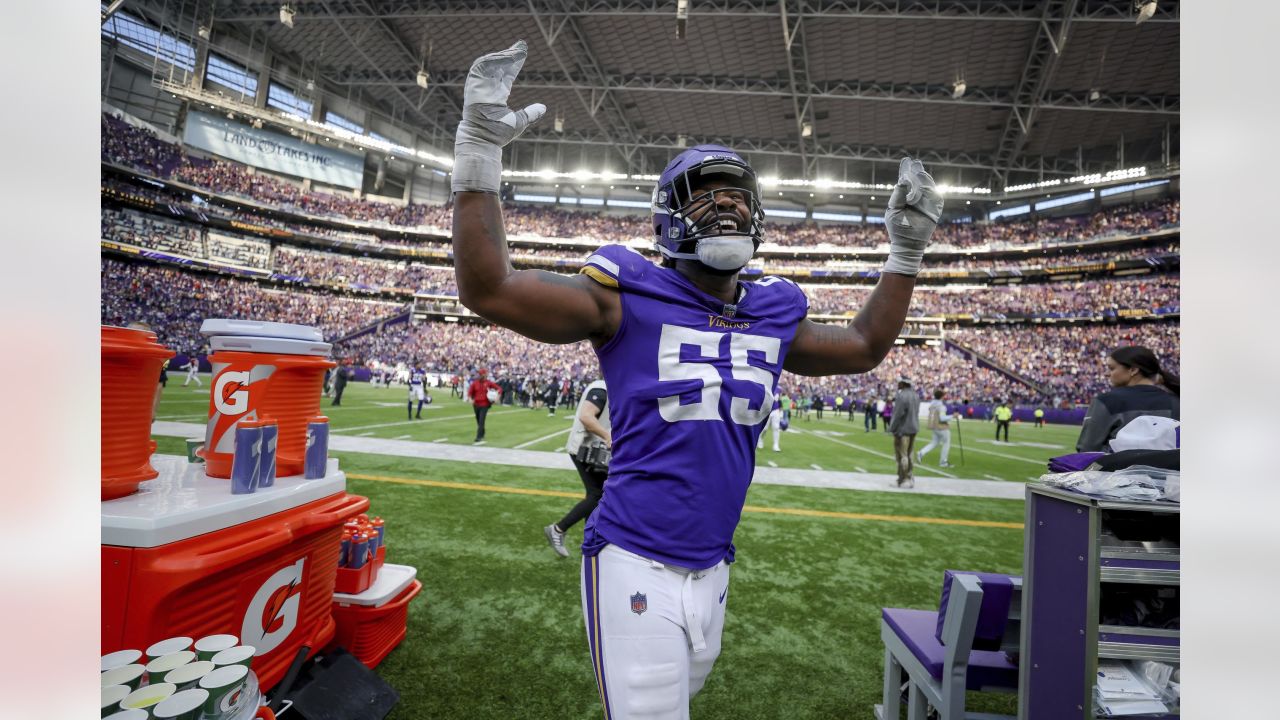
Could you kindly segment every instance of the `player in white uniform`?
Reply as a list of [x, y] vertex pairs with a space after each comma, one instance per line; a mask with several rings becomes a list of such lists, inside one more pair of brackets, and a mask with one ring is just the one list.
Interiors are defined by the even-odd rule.
[[194, 354], [189, 356], [187, 364], [182, 367], [187, 370], [187, 374], [182, 386], [186, 387], [193, 379], [199, 388], [203, 383], [197, 375], [199, 368], [198, 356]]
[[[768, 427], [772, 433], [772, 450], [780, 453], [779, 438], [782, 431], [781, 424], [783, 412], [781, 402], [781, 398], [775, 398], [773, 407], [769, 415], [768, 422]], [[757, 443], [757, 449], [763, 449], [763, 443], [764, 433], [762, 432], [759, 437]]]
[[417, 400], [417, 408], [416, 419], [421, 419], [422, 405], [431, 403], [431, 398], [425, 387], [425, 373], [419, 366], [416, 359], [409, 374], [409, 382], [408, 411], [409, 419], [415, 419], [413, 404]]
[[946, 406], [942, 399], [945, 395], [944, 391], [938, 387], [933, 393], [934, 398], [929, 404], [927, 412], [927, 425], [932, 433], [931, 441], [917, 453], [917, 462], [922, 464], [924, 456], [935, 447], [941, 446], [939, 467], [950, 467], [948, 460], [951, 441], [949, 428], [951, 417], [947, 412]]

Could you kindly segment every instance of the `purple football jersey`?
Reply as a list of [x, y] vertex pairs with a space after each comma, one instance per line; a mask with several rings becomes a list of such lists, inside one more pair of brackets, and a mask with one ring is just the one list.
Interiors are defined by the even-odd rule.
[[730, 306], [704, 292], [677, 271], [658, 266], [626, 246], [609, 245], [588, 258], [582, 272], [621, 293], [622, 319], [615, 336], [596, 351], [610, 392], [613, 450], [604, 496], [586, 524], [582, 552], [591, 557], [609, 543], [653, 560], [699, 570], [733, 558], [732, 539], [754, 471], [755, 445], [774, 404], [780, 372], [797, 327], [807, 313], [808, 301], [797, 285], [783, 278], [767, 277], [753, 283], [742, 282], [737, 304]]

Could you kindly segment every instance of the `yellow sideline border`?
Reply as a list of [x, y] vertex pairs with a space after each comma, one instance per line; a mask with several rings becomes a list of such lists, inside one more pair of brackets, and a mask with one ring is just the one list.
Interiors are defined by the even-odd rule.
[[[900, 523], [910, 523], [1023, 530], [1024, 524], [1007, 522], [856, 513], [790, 508], [774, 508], [746, 505], [742, 511], [753, 513], [856, 520], [863, 520]], [[352, 479], [441, 488], [498, 493], [579, 499], [583, 494], [539, 489], [497, 486], [432, 480], [415, 479], [357, 473], [347, 473], [347, 477]]]

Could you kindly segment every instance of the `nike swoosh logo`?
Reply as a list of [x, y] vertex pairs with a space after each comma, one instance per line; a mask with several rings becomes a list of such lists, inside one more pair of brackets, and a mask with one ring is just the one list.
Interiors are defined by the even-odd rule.
[[719, 598], [719, 603], [723, 604], [725, 600], [725, 598], [727, 594], [727, 586], [724, 591], [722, 593]]

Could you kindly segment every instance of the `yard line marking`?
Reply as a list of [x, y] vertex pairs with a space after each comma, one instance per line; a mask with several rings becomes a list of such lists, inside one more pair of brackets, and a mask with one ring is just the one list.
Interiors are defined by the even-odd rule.
[[[411, 420], [342, 428], [332, 431], [341, 434], [352, 433], [354, 431], [396, 426], [408, 424], [421, 424], [469, 418], [472, 417], [472, 413], [461, 414], [421, 420]], [[490, 413], [489, 417], [517, 412], [514, 410], [509, 410]]]
[[777, 468], [778, 466], [775, 462], [771, 461], [767, 461], [767, 463], [770, 467]]
[[448, 438], [447, 437], [443, 437], [432, 441], [434, 443], [438, 443], [443, 442], [448, 440]]
[[[838, 519], [865, 520], [898, 523], [911, 523], [1023, 530], [1023, 523], [958, 519], [837, 512], [796, 508], [774, 508], [748, 505], [743, 507], [743, 512]], [[352, 473], [347, 473], [347, 478], [429, 487], [509, 494], [581, 499], [581, 492], [574, 493], [530, 488], [509, 487], [419, 479], [414, 479]]]
[[812, 469], [821, 471], [824, 468], [816, 464], [812, 464], [811, 462], [810, 466]]
[[514, 446], [514, 449], [522, 449], [557, 436], [568, 433], [572, 428], [565, 428], [567, 429], [560, 430], [536, 439]]
[[854, 466], [855, 470], [862, 473], [866, 473], [868, 472], [865, 468], [858, 466]]
[[362, 432], [364, 433], [359, 433], [358, 436], [362, 437], [366, 437], [374, 435], [374, 433], [372, 432]]
[[[889, 454], [878, 452], [850, 442], [833, 437], [811, 433], [816, 436], [829, 441], [866, 452], [866, 453], [896, 462], [895, 458]], [[942, 470], [920, 465], [916, 466], [931, 473], [935, 473], [955, 479], [957, 476]]]
[[404, 439], [408, 439], [412, 436], [407, 434], [405, 435], [398, 436], [394, 438], [393, 439], [399, 440]]
[[985, 478], [998, 481], [1003, 480], [1003, 478], [989, 474], [984, 474]]
[[1024, 457], [982, 449], [974, 447], [965, 448], [968, 452], [973, 452], [1026, 462], [1042, 466], [1046, 465], [1046, 460], [1031, 459]]

